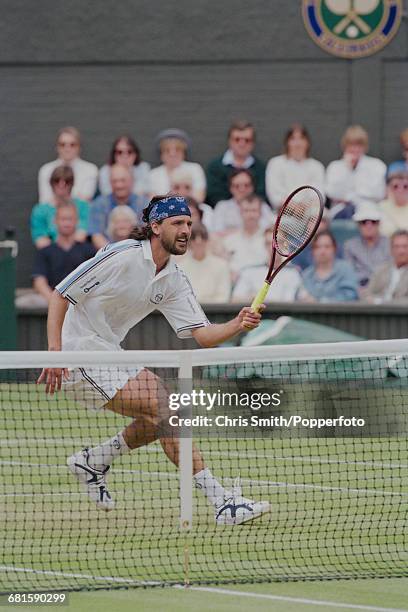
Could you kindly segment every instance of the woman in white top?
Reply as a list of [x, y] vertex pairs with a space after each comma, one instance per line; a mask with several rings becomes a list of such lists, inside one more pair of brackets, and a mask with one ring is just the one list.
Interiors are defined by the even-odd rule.
[[99, 172], [99, 179], [98, 184], [101, 195], [108, 195], [112, 193], [112, 189], [110, 179], [110, 171], [112, 166], [116, 164], [123, 165], [131, 170], [133, 177], [133, 194], [145, 196], [149, 193], [149, 182], [150, 164], [142, 160], [140, 150], [134, 139], [127, 135], [120, 135], [114, 142], [111, 148], [108, 164], [102, 166]]
[[187, 154], [191, 143], [189, 136], [183, 130], [175, 129], [167, 129], [159, 133], [156, 140], [159, 148], [162, 165], [159, 166], [150, 171], [150, 193], [151, 197], [161, 194], [165, 194], [169, 192], [171, 188], [171, 175], [173, 171], [179, 168], [189, 172], [192, 178], [193, 188], [192, 196], [200, 202], [204, 201], [206, 193], [206, 181], [205, 174], [201, 166], [197, 163], [190, 162], [186, 161]]
[[58, 158], [51, 162], [45, 164], [40, 168], [38, 178], [39, 202], [43, 203], [52, 201], [53, 193], [51, 188], [50, 179], [53, 171], [61, 165], [70, 166], [74, 174], [74, 183], [72, 191], [72, 196], [82, 200], [89, 201], [94, 197], [97, 185], [98, 170], [96, 165], [84, 160], [79, 157], [81, 149], [81, 138], [79, 130], [71, 125], [60, 129], [57, 134], [56, 145]]
[[309, 157], [311, 142], [308, 132], [304, 126], [296, 123], [291, 126], [287, 132], [284, 139], [284, 154], [271, 158], [268, 163], [266, 169], [266, 193], [271, 204], [275, 209], [279, 209], [290, 193], [295, 189], [303, 185], [311, 185], [317, 188], [324, 194], [324, 167], [322, 163], [315, 159]]
[[332, 201], [332, 217], [336, 216], [336, 212], [333, 212], [333, 205], [337, 205], [336, 210], [341, 206], [348, 207], [351, 211], [349, 215], [342, 216], [351, 216], [353, 208], [361, 201], [372, 201], [378, 203], [385, 197], [385, 186], [386, 166], [382, 160], [366, 155], [369, 144], [368, 133], [364, 128], [358, 125], [348, 126], [342, 138], [341, 143], [343, 154], [341, 159], [332, 162], [327, 166], [326, 181], [326, 193]]

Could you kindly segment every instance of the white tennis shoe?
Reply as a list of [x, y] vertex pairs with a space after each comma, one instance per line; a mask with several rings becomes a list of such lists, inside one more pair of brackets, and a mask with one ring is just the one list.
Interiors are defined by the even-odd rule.
[[90, 466], [88, 462], [89, 456], [88, 449], [86, 448], [68, 458], [67, 464], [71, 472], [84, 487], [89, 498], [96, 503], [97, 508], [107, 512], [113, 510], [115, 503], [110, 494], [107, 488], [105, 475], [109, 470], [111, 466], [107, 466], [102, 470], [98, 470]]
[[215, 520], [218, 525], [238, 525], [252, 520], [259, 517], [264, 513], [269, 512], [270, 508], [269, 502], [263, 501], [256, 502], [242, 496], [242, 491], [239, 476], [235, 481], [232, 489], [229, 495], [224, 497], [224, 502], [215, 508]]

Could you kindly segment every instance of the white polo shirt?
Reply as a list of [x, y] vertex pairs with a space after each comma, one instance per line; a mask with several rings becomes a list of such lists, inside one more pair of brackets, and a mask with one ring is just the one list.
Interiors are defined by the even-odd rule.
[[329, 164], [326, 171], [326, 194], [332, 199], [344, 202], [351, 202], [355, 204], [362, 200], [367, 200], [379, 203], [385, 196], [386, 186], [385, 182], [386, 170], [386, 166], [382, 160], [366, 155], [362, 155], [355, 169], [350, 168], [344, 159], [336, 160]]
[[91, 259], [81, 265], [56, 286], [56, 290], [70, 302], [62, 328], [62, 350], [121, 350], [120, 343], [125, 337], [129, 330], [153, 311], [158, 310], [163, 314], [180, 338], [190, 338], [192, 330], [210, 324], [195, 296], [189, 281], [183, 271], [170, 259], [165, 268], [157, 274], [149, 240], [139, 241], [129, 239], [105, 246]]

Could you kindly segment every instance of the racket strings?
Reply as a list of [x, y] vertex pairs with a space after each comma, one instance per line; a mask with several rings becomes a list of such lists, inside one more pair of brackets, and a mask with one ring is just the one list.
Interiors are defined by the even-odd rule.
[[314, 233], [320, 217], [320, 201], [316, 193], [311, 190], [307, 190], [308, 193], [301, 193], [298, 199], [294, 198], [286, 204], [281, 216], [277, 230], [276, 237], [276, 244], [278, 252], [284, 256], [289, 256], [298, 251], [311, 236]]

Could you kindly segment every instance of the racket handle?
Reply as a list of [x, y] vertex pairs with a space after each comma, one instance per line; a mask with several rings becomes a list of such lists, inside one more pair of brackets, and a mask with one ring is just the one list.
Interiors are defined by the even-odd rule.
[[264, 284], [254, 299], [251, 305], [251, 308], [256, 312], [260, 311], [259, 310], [260, 305], [263, 303], [266, 296], [270, 288], [270, 284], [266, 282], [264, 282]]

